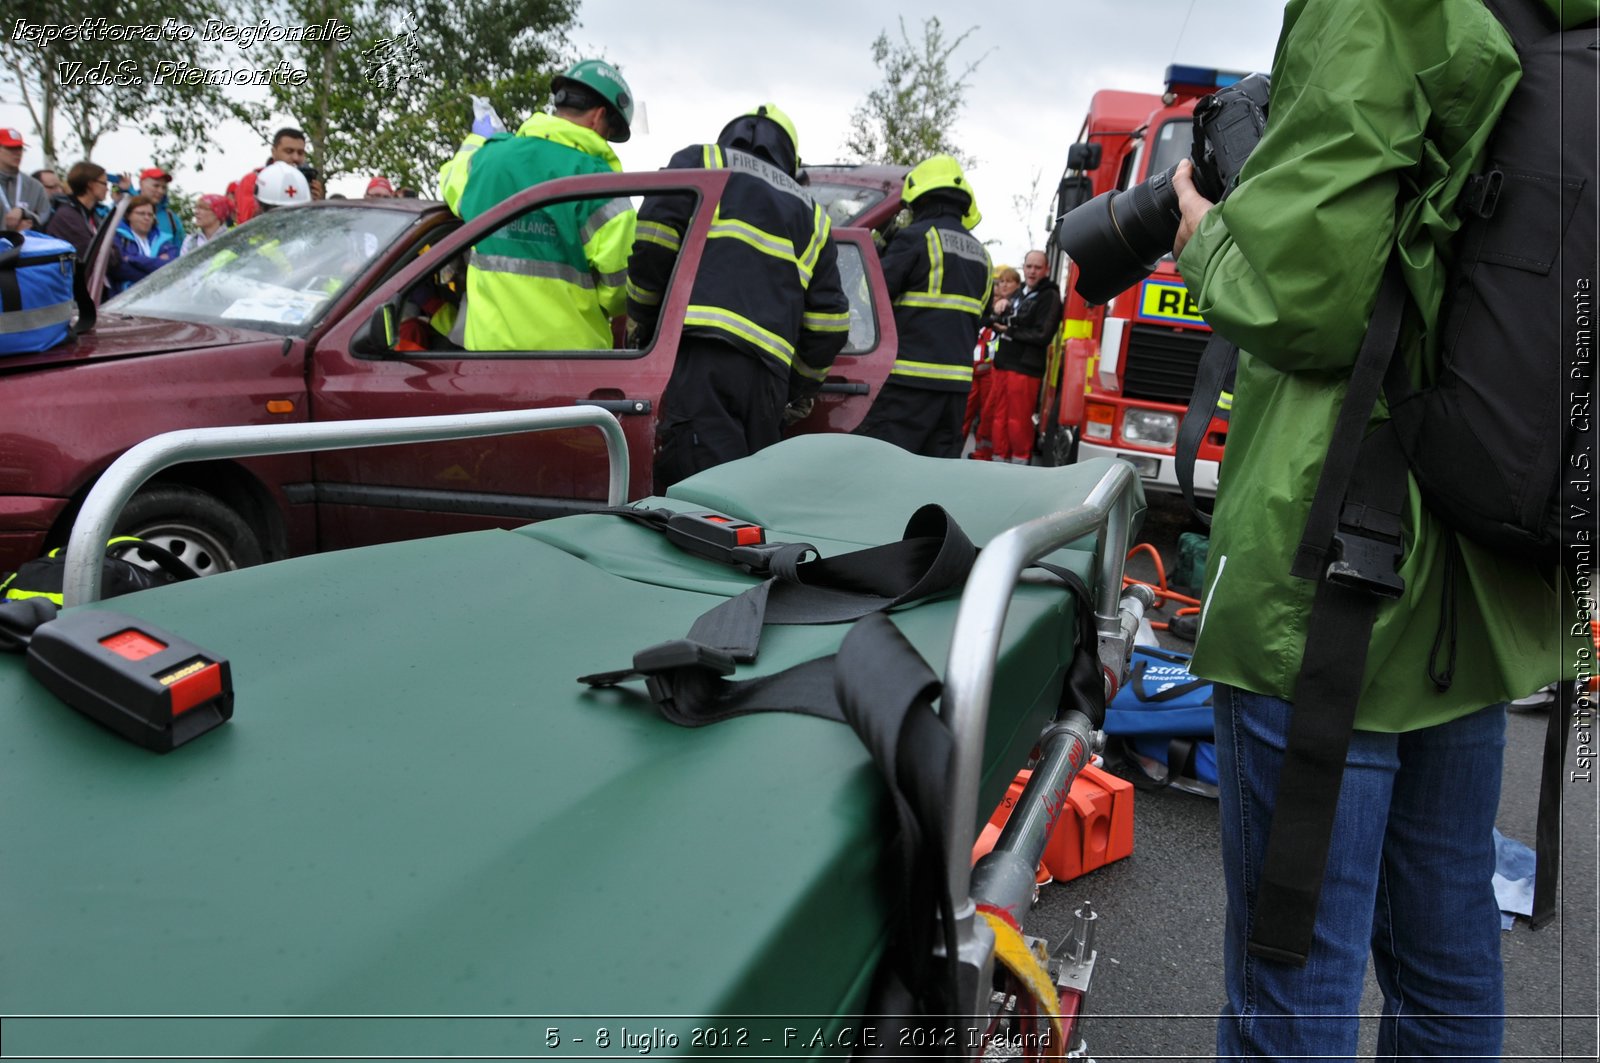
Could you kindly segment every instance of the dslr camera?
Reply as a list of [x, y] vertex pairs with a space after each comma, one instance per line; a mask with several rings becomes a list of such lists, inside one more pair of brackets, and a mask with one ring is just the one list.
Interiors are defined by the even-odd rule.
[[[1131, 188], [1104, 193], [1068, 212], [1059, 222], [1055, 241], [1079, 267], [1075, 290], [1091, 304], [1105, 303], [1152, 272], [1160, 258], [1171, 251], [1182, 216], [1172, 181], [1176, 165]], [[1193, 114], [1194, 134], [1191, 158], [1197, 191], [1213, 202], [1222, 200], [1234, 187], [1246, 159], [1260, 139], [1267, 119], [1270, 83], [1267, 75], [1253, 74], [1198, 100]]]

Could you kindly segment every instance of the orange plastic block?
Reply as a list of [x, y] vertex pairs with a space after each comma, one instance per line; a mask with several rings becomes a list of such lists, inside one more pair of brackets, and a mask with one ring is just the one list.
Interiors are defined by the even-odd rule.
[[1133, 813], [1134, 789], [1131, 783], [1091, 765], [1084, 768], [1072, 786], [1067, 803], [1048, 841], [1042, 861], [1043, 865], [1057, 880], [1067, 881], [1128, 855], [1133, 851], [1134, 818]]
[[[1038, 881], [1069, 880], [1130, 854], [1133, 848], [1133, 811], [1134, 789], [1132, 784], [1092, 765], [1085, 768], [1075, 781], [1048, 842], [1038, 870]], [[1019, 772], [974, 845], [972, 856], [974, 863], [992, 849], [1032, 773], [1026, 770]]]

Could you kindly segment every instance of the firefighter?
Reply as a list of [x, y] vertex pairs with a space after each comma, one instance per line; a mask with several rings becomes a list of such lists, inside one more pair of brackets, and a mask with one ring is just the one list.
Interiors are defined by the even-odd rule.
[[924, 456], [959, 458], [964, 441], [963, 420], [973, 376], [973, 350], [992, 284], [992, 268], [986, 248], [968, 233], [982, 218], [960, 164], [951, 155], [937, 155], [918, 165], [905, 176], [902, 197], [913, 213], [913, 221], [894, 235], [881, 256], [885, 278], [892, 300], [900, 347], [889, 376], [856, 433], [877, 438]]
[[[778, 107], [768, 103], [730, 121], [713, 144], [697, 144], [678, 151], [667, 169], [727, 169], [731, 174], [713, 219], [689, 297], [677, 359], [665, 390], [655, 474], [657, 492], [702, 469], [753, 453], [779, 440], [787, 408], [795, 413], [807, 408], [848, 337], [849, 306], [841, 285], [829, 218], [797, 181], [798, 141], [793, 122]], [[629, 264], [628, 306], [639, 345], [648, 345], [656, 327], [662, 296], [694, 207], [692, 195], [649, 196], [641, 209], [637, 238]]]
[[[532, 211], [483, 238], [473, 248], [468, 262], [464, 341], [468, 350], [555, 350], [600, 349], [612, 347], [611, 318], [624, 312], [627, 259], [634, 241], [635, 214], [627, 198], [568, 201]], [[634, 110], [632, 91], [617, 70], [601, 60], [584, 60], [553, 81], [554, 114], [534, 114], [513, 134], [497, 133], [485, 139], [474, 132], [442, 174], [444, 200], [464, 222], [472, 220], [517, 193], [544, 181], [572, 175], [621, 172], [621, 163], [607, 141], [621, 143], [629, 139]]]

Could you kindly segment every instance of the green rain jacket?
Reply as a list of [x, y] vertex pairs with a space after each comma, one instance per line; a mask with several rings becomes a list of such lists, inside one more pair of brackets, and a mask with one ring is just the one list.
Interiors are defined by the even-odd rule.
[[[610, 319], [626, 310], [626, 269], [635, 234], [635, 214], [627, 198], [570, 201], [538, 209], [500, 228], [474, 246], [468, 263], [465, 343], [468, 350], [527, 350], [604, 349], [613, 346]], [[621, 164], [607, 142], [593, 131], [557, 117], [537, 113], [514, 134], [497, 134], [475, 148], [470, 137], [445, 177], [447, 201], [464, 221], [469, 221], [536, 183], [566, 176], [621, 171]]]
[[[1386, 262], [1398, 248], [1410, 301], [1400, 349], [1416, 380], [1428, 376], [1436, 359], [1434, 329], [1445, 288], [1445, 251], [1458, 225], [1454, 207], [1466, 179], [1480, 163], [1494, 124], [1521, 73], [1509, 36], [1479, 0], [1291, 0], [1274, 61], [1269, 125], [1232, 195], [1209, 212], [1178, 263], [1206, 321], [1241, 348], [1229, 436], [1221, 470], [1194, 669], [1203, 676], [1258, 693], [1291, 700], [1300, 666], [1315, 584], [1290, 576], [1291, 563]], [[1453, 684], [1441, 693], [1428, 676], [1430, 656], [1448, 665], [1449, 631], [1437, 646], [1449, 532], [1423, 509], [1413, 480], [1406, 519], [1402, 597], [1381, 607], [1373, 633], [1355, 726], [1390, 733], [1436, 725], [1501, 700], [1526, 695], [1570, 670], [1562, 649], [1566, 597], [1557, 573], [1514, 564], [1461, 540]], [[1582, 21], [1567, 2], [1568, 25]], [[1381, 399], [1374, 423], [1388, 415]]]

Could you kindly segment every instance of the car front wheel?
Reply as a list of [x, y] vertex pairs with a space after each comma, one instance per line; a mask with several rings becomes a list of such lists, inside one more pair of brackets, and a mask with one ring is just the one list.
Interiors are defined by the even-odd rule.
[[[194, 488], [175, 485], [159, 485], [138, 493], [129, 503], [115, 526], [118, 535], [132, 535], [163, 547], [193, 568], [200, 577], [263, 563], [264, 557], [260, 536], [234, 509], [210, 494]], [[146, 565], [135, 557], [129, 559]]]

